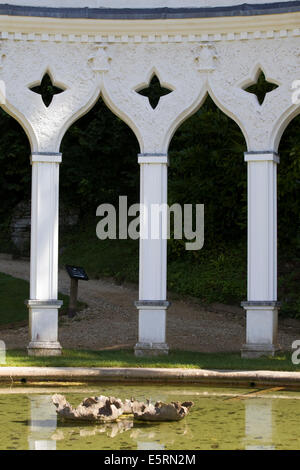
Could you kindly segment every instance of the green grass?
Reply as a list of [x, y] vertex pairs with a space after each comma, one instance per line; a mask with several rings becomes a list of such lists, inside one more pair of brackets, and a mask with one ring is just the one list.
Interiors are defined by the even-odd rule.
[[[6, 274], [0, 273], [0, 325], [14, 324], [28, 321], [28, 311], [27, 307], [24, 303], [25, 300], [29, 299], [29, 283], [21, 279], [18, 279]], [[69, 297], [60, 293], [58, 298], [64, 302], [63, 306], [60, 312], [62, 314], [66, 312], [69, 302]], [[85, 305], [80, 303], [79, 305], [79, 309]]]
[[137, 358], [131, 350], [96, 351], [80, 350], [64, 350], [61, 357], [44, 358], [34, 357], [28, 357], [26, 351], [22, 350], [9, 350], [7, 353], [7, 363], [3, 366], [28, 366], [61, 367], [121, 367], [186, 368], [230, 370], [262, 370], [285, 371], [300, 371], [300, 366], [293, 365], [291, 361], [290, 353], [281, 353], [274, 357], [265, 357], [257, 359], [242, 359], [238, 353], [224, 353], [212, 354], [193, 352], [173, 351], [167, 356], [162, 356], [154, 358]]

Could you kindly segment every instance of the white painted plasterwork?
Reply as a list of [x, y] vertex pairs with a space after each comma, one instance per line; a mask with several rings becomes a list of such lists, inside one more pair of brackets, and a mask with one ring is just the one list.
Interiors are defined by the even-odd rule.
[[[173, 134], [179, 125], [200, 106], [208, 92], [222, 110], [238, 123], [245, 136], [249, 150], [277, 150], [281, 134], [290, 119], [298, 113], [299, 107], [292, 103], [292, 83], [300, 76], [300, 38], [283, 37], [271, 40], [256, 40], [210, 43], [123, 44], [109, 44], [105, 45], [45, 42], [2, 41], [0, 79], [4, 81], [6, 90], [6, 102], [3, 107], [22, 124], [28, 134], [33, 151], [59, 152], [61, 139], [71, 124], [93, 106], [101, 93], [109, 107], [129, 125], [137, 136], [142, 153], [157, 152], [166, 153]], [[152, 109], [147, 98], [140, 95], [135, 91], [147, 85], [155, 72], [162, 84], [174, 92], [162, 97], [156, 109]], [[278, 84], [278, 88], [267, 95], [261, 107], [255, 96], [242, 89], [254, 81], [259, 69], [263, 70], [268, 80]], [[40, 82], [46, 71], [50, 74], [54, 83], [66, 91], [55, 96], [50, 106], [46, 108], [40, 97], [29, 89]], [[101, 60], [105, 64], [104, 68], [98, 67]]]

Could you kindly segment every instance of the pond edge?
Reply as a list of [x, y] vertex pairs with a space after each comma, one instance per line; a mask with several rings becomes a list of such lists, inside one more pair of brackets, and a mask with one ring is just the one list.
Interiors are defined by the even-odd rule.
[[300, 372], [266, 371], [257, 370], [251, 371], [215, 370], [168, 368], [96, 368], [74, 367], [0, 367], [0, 383], [11, 383], [56, 382], [84, 382], [88, 383], [105, 382], [141, 383], [146, 382], [150, 383], [183, 384], [241, 385], [254, 386], [258, 385], [287, 386], [300, 389]]

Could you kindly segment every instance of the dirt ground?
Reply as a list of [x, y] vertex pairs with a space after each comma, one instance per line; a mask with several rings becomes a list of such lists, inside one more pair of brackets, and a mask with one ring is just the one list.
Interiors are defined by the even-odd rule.
[[[137, 343], [138, 327], [138, 315], [133, 303], [138, 299], [138, 287], [126, 285], [120, 286], [108, 280], [91, 280], [87, 282], [79, 282], [79, 300], [86, 303], [89, 307], [82, 311], [73, 319], [69, 319], [65, 316], [60, 316], [59, 325], [59, 339], [63, 347], [68, 348], [95, 349], [131, 348]], [[242, 308], [217, 304], [213, 304], [206, 308], [198, 304], [195, 299], [184, 299], [171, 293], [169, 299], [172, 303], [167, 316], [167, 341], [171, 349], [175, 349], [205, 352], [220, 352], [239, 351], [245, 340], [245, 314]], [[282, 319], [279, 323], [279, 344], [285, 350], [290, 349], [293, 341], [300, 338], [300, 320]], [[28, 343], [28, 328], [6, 329], [0, 329], [0, 339], [6, 342], [7, 348], [25, 348]], [[6, 273], [18, 278], [29, 280], [29, 261], [0, 259], [0, 272]], [[69, 294], [70, 279], [64, 270], [59, 270], [59, 291], [65, 294]]]

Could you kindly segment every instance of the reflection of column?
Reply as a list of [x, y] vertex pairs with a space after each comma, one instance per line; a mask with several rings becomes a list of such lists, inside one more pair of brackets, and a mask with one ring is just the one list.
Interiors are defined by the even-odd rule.
[[150, 426], [148, 431], [143, 430], [143, 428], [134, 427], [131, 433], [130, 437], [136, 442], [137, 446], [137, 450], [165, 450], [165, 444], [161, 444], [159, 438], [162, 433], [152, 430]]
[[247, 450], [264, 449], [274, 449], [272, 436], [273, 432], [272, 413], [272, 399], [253, 398], [251, 399], [244, 400], [245, 404], [245, 447]]
[[[138, 157], [141, 171], [140, 194], [141, 211], [140, 220], [140, 259], [139, 282], [139, 301], [135, 303], [139, 313], [139, 339], [135, 349], [136, 356], [145, 355], [168, 354], [168, 348], [166, 341], [166, 319], [168, 303], [166, 299], [167, 257], [167, 240], [165, 236], [167, 220], [164, 216], [166, 211], [167, 197], [168, 156], [160, 154], [143, 154]], [[159, 222], [152, 227], [151, 210], [161, 206], [162, 210], [159, 217]]]
[[274, 355], [277, 347], [277, 320], [278, 314], [277, 291], [277, 165], [279, 161], [278, 155], [273, 152], [249, 152], [244, 155], [248, 166], [248, 301], [241, 303], [247, 313], [247, 324], [246, 343], [242, 349], [242, 357], [256, 357], [267, 354]]
[[29, 438], [29, 450], [56, 450], [56, 441], [51, 439], [52, 434], [56, 431], [57, 425], [57, 417], [56, 412], [51, 400], [51, 396], [45, 395], [34, 395], [29, 397], [31, 405], [30, 433]]
[[142, 442], [138, 441], [137, 444], [137, 450], [164, 450], [165, 448], [163, 444], [160, 444], [156, 442]]
[[61, 161], [61, 154], [39, 153], [33, 153], [32, 158], [32, 193], [31, 226], [31, 248], [30, 271], [30, 299], [28, 303], [30, 322], [30, 343], [28, 347], [28, 355], [38, 355], [49, 356], [61, 354], [61, 347], [58, 341], [58, 310], [63, 302], [57, 300], [58, 254], [58, 210], [59, 188], [59, 165]]

